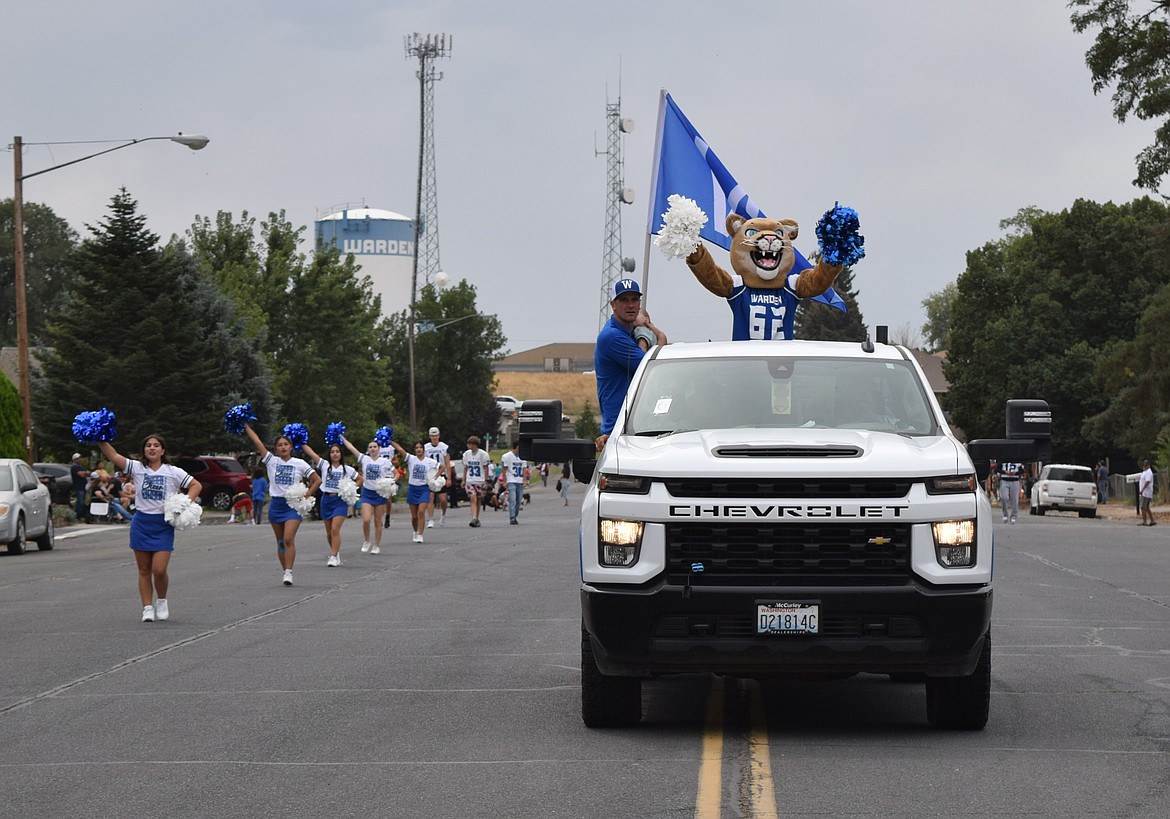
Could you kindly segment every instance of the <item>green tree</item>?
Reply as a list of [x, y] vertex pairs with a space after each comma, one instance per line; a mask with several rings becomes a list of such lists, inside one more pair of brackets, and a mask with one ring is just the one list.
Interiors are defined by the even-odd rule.
[[[145, 434], [161, 433], [172, 453], [205, 451], [228, 443], [221, 417], [243, 390], [261, 390], [265, 378], [257, 350], [237, 341], [244, 336], [232, 306], [200, 273], [182, 247], [159, 248], [157, 236], [147, 230], [145, 217], [137, 214], [137, 204], [124, 189], [113, 198], [109, 213], [75, 255], [71, 273], [72, 286], [65, 306], [51, 317], [47, 329], [52, 348], [45, 354], [33, 398], [38, 441], [61, 457], [74, 447], [70, 426], [77, 411], [109, 407], [118, 417], [118, 442], [122, 451], [133, 452]], [[267, 398], [251, 396], [262, 409]]]
[[23, 437], [23, 411], [18, 390], [3, 373], [0, 373], [0, 457], [22, 459], [26, 456]]
[[[24, 236], [27, 325], [30, 344], [36, 346], [44, 344], [46, 316], [61, 306], [67, 291], [69, 258], [79, 244], [76, 232], [47, 206], [35, 203], [24, 203]], [[0, 346], [15, 346], [17, 338], [15, 304], [14, 217], [13, 199], [0, 200]]]
[[391, 359], [386, 356], [385, 341], [388, 326], [381, 317], [380, 298], [373, 293], [370, 279], [362, 275], [352, 256], [343, 257], [332, 247], [308, 258], [300, 249], [306, 227], [293, 227], [283, 211], [270, 213], [256, 238], [256, 222], [244, 211], [237, 222], [230, 213], [220, 211], [214, 220], [205, 217], [197, 220], [187, 235], [200, 269], [215, 279], [246, 318], [250, 333], [259, 339], [273, 377], [273, 388], [279, 411], [270, 417], [258, 417], [257, 428], [270, 435], [287, 421], [304, 423], [318, 444], [328, 422], [343, 421], [357, 439], [366, 437], [391, 417], [392, 407], [388, 393], [388, 371]]
[[1030, 215], [1026, 229], [967, 253], [967, 268], [958, 278], [945, 373], [951, 385], [946, 401], [956, 423], [972, 438], [1003, 436], [1005, 400], [1013, 398], [1046, 399], [1053, 413], [1054, 458], [1088, 461], [1112, 446], [1122, 431], [1097, 426], [1093, 437], [1085, 436], [1083, 421], [1104, 411], [1112, 399], [1095, 378], [1102, 359], [1116, 342], [1133, 337], [1151, 292], [1156, 292], [1170, 280], [1170, 257], [1163, 248], [1169, 214], [1166, 206], [1144, 197], [1126, 205], [1101, 204], [1080, 200], [1063, 212]]
[[574, 433], [579, 438], [593, 440], [600, 436], [600, 425], [591, 402], [587, 400], [583, 402], [582, 408], [578, 417], [574, 424]]
[[954, 303], [958, 296], [958, 288], [956, 282], [949, 282], [942, 290], [930, 294], [921, 304], [925, 310], [927, 319], [922, 328], [927, 350], [936, 352], [948, 349], [949, 339]]
[[1132, 114], [1143, 120], [1161, 121], [1154, 134], [1154, 141], [1135, 157], [1138, 174], [1134, 182], [1136, 186], [1156, 192], [1162, 180], [1170, 170], [1170, 0], [1147, 0], [1138, 4], [1128, 0], [1070, 0], [1069, 6], [1077, 9], [1070, 18], [1078, 34], [1092, 28], [1100, 30], [1086, 55], [1086, 63], [1091, 72], [1095, 95], [1111, 85], [1115, 86], [1112, 98], [1115, 118], [1122, 123]]
[[846, 304], [848, 312], [843, 312], [822, 302], [806, 299], [799, 302], [794, 323], [794, 336], [799, 339], [837, 341], [864, 341], [868, 331], [857, 303], [858, 292], [853, 286], [853, 269], [846, 267], [837, 277], [833, 287]]
[[380, 297], [373, 295], [369, 277], [360, 277], [352, 255], [342, 258], [336, 248], [329, 247], [315, 254], [307, 265], [294, 272], [284, 304], [284, 315], [280, 323], [269, 327], [268, 335], [276, 363], [275, 384], [286, 420], [305, 423], [314, 439], [320, 441], [329, 422], [343, 421], [358, 437], [371, 434], [388, 412], [389, 360], [382, 349], [382, 325]]
[[[499, 320], [493, 316], [481, 315], [477, 306], [475, 288], [464, 280], [441, 291], [428, 283], [422, 288], [415, 303], [416, 322], [433, 322], [434, 330], [416, 333], [414, 347], [416, 414], [420, 427], [439, 426], [446, 440], [464, 440], [470, 435], [495, 434], [499, 424], [500, 412], [494, 400], [494, 379], [491, 362], [507, 355], [506, 342]], [[406, 423], [409, 406], [408, 313], [404, 312], [391, 317], [386, 352], [394, 364], [390, 372], [390, 385], [399, 422]]]

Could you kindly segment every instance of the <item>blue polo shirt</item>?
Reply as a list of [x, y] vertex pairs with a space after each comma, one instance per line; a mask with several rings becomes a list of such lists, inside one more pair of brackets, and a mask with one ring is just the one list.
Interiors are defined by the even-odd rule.
[[633, 334], [612, 316], [599, 333], [595, 347], [594, 366], [601, 423], [601, 433], [607, 435], [611, 433], [632, 378], [645, 353], [634, 340]]

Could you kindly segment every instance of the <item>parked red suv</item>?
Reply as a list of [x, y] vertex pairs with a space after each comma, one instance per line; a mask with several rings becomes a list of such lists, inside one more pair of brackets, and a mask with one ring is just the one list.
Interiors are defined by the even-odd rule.
[[251, 493], [251, 477], [243, 465], [234, 458], [226, 456], [198, 456], [172, 458], [172, 463], [188, 472], [202, 484], [200, 504], [218, 510], [225, 511], [231, 508], [234, 496], [239, 493]]

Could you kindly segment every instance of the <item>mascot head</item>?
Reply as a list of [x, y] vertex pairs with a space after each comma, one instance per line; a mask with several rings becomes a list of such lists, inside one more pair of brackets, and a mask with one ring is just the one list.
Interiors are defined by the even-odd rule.
[[798, 235], [798, 224], [790, 219], [746, 218], [738, 214], [730, 214], [726, 221], [727, 232], [732, 238], [730, 252], [731, 266], [747, 286], [758, 288], [782, 288], [795, 263], [795, 256], [792, 242]]

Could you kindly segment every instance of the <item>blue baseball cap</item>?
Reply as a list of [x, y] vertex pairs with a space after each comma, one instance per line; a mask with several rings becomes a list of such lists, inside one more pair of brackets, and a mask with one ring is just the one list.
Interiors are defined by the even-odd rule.
[[612, 294], [611, 301], [628, 292], [632, 292], [641, 295], [641, 290], [637, 280], [631, 279], [619, 279], [614, 284]]

